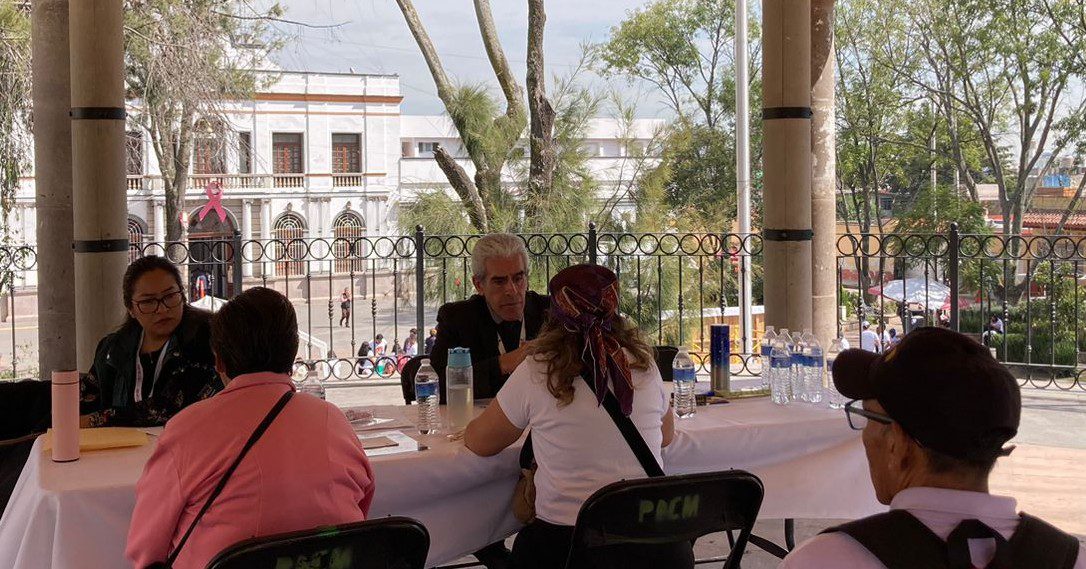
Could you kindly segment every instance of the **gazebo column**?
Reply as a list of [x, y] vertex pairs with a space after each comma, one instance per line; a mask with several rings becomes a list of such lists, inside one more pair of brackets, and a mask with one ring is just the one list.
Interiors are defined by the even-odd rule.
[[762, 235], [764, 240], [764, 291], [766, 324], [796, 330], [811, 327], [813, 298], [812, 282], [811, 153], [811, 9], [810, 0], [766, 0], [763, 4], [763, 78], [764, 214]]
[[834, 0], [811, 0], [811, 49], [812, 137], [812, 227], [814, 232], [812, 243], [813, 291], [813, 331], [825, 347], [837, 334], [837, 298], [836, 201], [835, 106], [834, 12]]
[[69, 50], [69, 8], [67, 0], [35, 0], [32, 4], [32, 55], [36, 212], [38, 290], [38, 353], [40, 376], [48, 379], [52, 370], [76, 369], [75, 271], [72, 251], [73, 229], [72, 192], [72, 133], [69, 115], [71, 96]]
[[119, 325], [125, 313], [121, 297], [121, 283], [128, 259], [128, 245], [126, 197], [124, 60], [122, 0], [71, 0], [69, 25], [70, 47], [72, 158], [74, 227], [75, 309], [77, 363], [79, 369], [89, 369], [99, 340]]

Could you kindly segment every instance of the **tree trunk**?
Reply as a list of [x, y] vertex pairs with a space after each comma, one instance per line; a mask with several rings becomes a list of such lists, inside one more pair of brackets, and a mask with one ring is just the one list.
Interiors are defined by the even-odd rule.
[[488, 217], [484, 203], [477, 188], [468, 174], [455, 160], [444, 147], [438, 147], [434, 156], [436, 161], [446, 176], [468, 214], [470, 222], [477, 231], [484, 233], [488, 232], [489, 228]]
[[546, 17], [544, 9], [544, 0], [529, 0], [528, 30], [527, 71], [526, 78], [530, 116], [530, 163], [529, 170], [527, 219], [533, 219], [538, 215], [539, 205], [551, 190], [556, 164], [556, 152], [553, 135], [555, 112], [546, 95], [545, 80], [543, 42]]

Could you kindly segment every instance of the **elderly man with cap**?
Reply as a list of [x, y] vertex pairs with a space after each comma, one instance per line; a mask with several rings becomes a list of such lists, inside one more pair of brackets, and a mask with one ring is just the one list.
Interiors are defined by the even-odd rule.
[[976, 341], [945, 328], [921, 328], [907, 335], [897, 346], [882, 355], [860, 350], [843, 351], [833, 364], [833, 381], [839, 392], [854, 400], [845, 407], [850, 427], [861, 431], [872, 480], [879, 501], [890, 506], [890, 511], [829, 529], [799, 546], [782, 562], [781, 569], [844, 567], [853, 568], [975, 568], [1086, 569], [1086, 554], [1077, 539], [1032, 516], [1018, 513], [1015, 499], [989, 494], [988, 479], [996, 460], [1014, 450], [1005, 444], [1017, 433], [1022, 403], [1016, 379]]

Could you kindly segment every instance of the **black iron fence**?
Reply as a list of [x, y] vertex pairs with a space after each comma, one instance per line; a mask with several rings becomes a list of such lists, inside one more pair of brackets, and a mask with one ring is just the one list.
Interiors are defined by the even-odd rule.
[[[837, 242], [838, 333], [856, 347], [872, 339], [888, 346], [890, 329], [901, 335], [919, 325], [946, 325], [984, 341], [1026, 385], [1086, 390], [1086, 333], [1082, 322], [1086, 312], [1086, 236], [964, 235], [953, 229], [946, 235], [845, 234]], [[329, 385], [367, 383], [394, 378], [410, 353], [424, 353], [429, 329], [434, 327], [437, 309], [444, 303], [469, 297], [474, 291], [470, 258], [477, 235], [428, 235], [419, 227], [414, 235], [256, 240], [196, 239], [183, 243], [133, 245], [132, 257], [154, 254], [168, 257], [182, 267], [191, 301], [210, 310], [246, 287], [265, 286], [279, 290], [296, 304], [302, 338], [299, 371], [313, 365]], [[732, 324], [732, 374], [758, 375], [761, 363], [756, 351], [762, 330], [761, 291], [762, 241], [758, 234], [634, 233], [601, 231], [591, 226], [579, 233], [521, 235], [531, 256], [530, 287], [541, 292], [552, 275], [570, 264], [585, 262], [606, 265], [618, 274], [622, 289], [621, 308], [656, 344], [687, 345], [699, 364], [706, 367], [710, 324]], [[17, 325], [17, 313], [34, 293], [35, 253], [32, 247], [0, 247], [0, 278], [8, 320], [0, 323], [0, 334], [11, 333], [10, 351], [0, 353], [3, 375], [32, 375], [37, 360], [20, 353], [33, 320]], [[742, 328], [739, 301], [740, 279], [748, 262], [752, 266], [753, 310], [751, 330]], [[751, 338], [755, 354], [743, 353], [743, 338]], [[415, 329], [415, 350], [404, 346]], [[871, 334], [861, 335], [866, 321]]]
[[[1063, 389], [1086, 388], [1086, 333], [1083, 329], [1086, 312], [1086, 236], [961, 234], [953, 224], [947, 234], [905, 235], [850, 234], [838, 237], [839, 331], [852, 342], [886, 344], [891, 328], [900, 335], [920, 325], [942, 325], [961, 331], [990, 347], [995, 356], [1010, 367], [1023, 384]], [[865, 321], [869, 333], [862, 337]]]

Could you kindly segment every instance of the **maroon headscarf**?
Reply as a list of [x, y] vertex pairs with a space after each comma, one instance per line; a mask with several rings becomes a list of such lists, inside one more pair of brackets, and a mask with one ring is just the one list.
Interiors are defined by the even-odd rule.
[[612, 333], [620, 318], [617, 311], [619, 297], [617, 276], [607, 268], [596, 265], [581, 264], [569, 267], [559, 272], [550, 280], [549, 287], [551, 298], [550, 319], [581, 338], [581, 359], [584, 366], [582, 374], [593, 386], [598, 405], [602, 403], [610, 387], [618, 401], [622, 412], [628, 416], [632, 411], [633, 388], [631, 371], [625, 352]]

